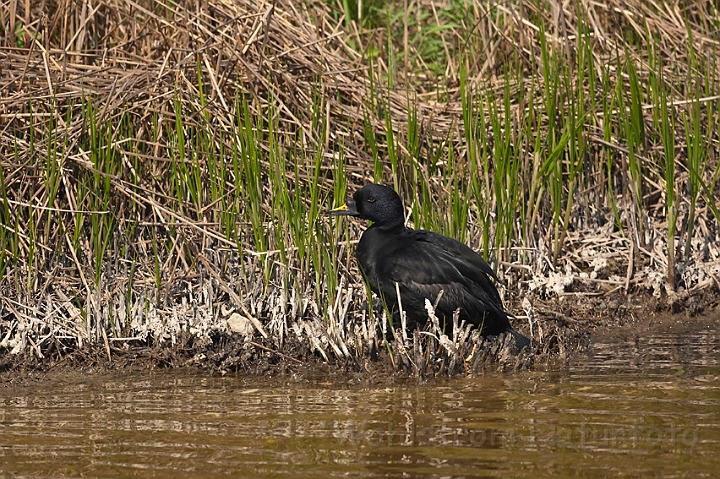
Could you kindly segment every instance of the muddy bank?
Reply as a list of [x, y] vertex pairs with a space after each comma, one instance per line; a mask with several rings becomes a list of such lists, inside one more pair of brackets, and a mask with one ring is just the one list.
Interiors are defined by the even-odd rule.
[[713, 288], [691, 295], [679, 293], [673, 298], [658, 299], [647, 293], [626, 294], [618, 291], [607, 294], [575, 292], [549, 298], [525, 296], [525, 305], [532, 302], [532, 324], [525, 315], [513, 321], [516, 329], [533, 339], [533, 351], [514, 352], [507, 338], [484, 340], [476, 335], [454, 338], [454, 346], [437, 338], [431, 331], [410, 333], [406, 340], [398, 330], [396, 338], [387, 333], [384, 341], [381, 327], [371, 341], [355, 350], [355, 354], [344, 357], [330, 353], [334, 347], [327, 337], [314, 345], [298, 335], [289, 334], [280, 345], [277, 338], [264, 338], [258, 334], [246, 336], [238, 333], [218, 334], [205, 340], [191, 334], [178, 335], [176, 345], [147, 344], [137, 341], [88, 345], [82, 348], [68, 346], [57, 340], [39, 357], [30, 350], [22, 354], [4, 354], [0, 359], [0, 382], [6, 386], [46, 379], [55, 375], [70, 372], [94, 373], [103, 371], [163, 369], [188, 369], [223, 375], [315, 377], [319, 374], [346, 377], [351, 381], [380, 380], [384, 378], [452, 376], [536, 368], [547, 369], [562, 369], [587, 352], [595, 336], [601, 337], [620, 331], [629, 335], [642, 336], [670, 322], [682, 321], [686, 331], [693, 331], [693, 322], [700, 324], [720, 314], [720, 297]]

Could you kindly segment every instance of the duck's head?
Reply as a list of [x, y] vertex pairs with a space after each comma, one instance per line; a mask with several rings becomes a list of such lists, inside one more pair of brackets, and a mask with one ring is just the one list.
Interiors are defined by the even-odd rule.
[[394, 226], [404, 224], [404, 211], [401, 199], [397, 193], [391, 188], [380, 184], [368, 184], [355, 192], [352, 199], [348, 199], [346, 203], [338, 208], [330, 210], [326, 214], [335, 215], [354, 216], [372, 221], [374, 225], [381, 226]]

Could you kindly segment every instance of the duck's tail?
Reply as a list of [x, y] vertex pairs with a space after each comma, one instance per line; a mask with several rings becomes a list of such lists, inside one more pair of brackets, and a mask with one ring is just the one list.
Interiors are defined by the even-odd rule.
[[531, 343], [530, 339], [511, 328], [508, 333], [512, 335], [515, 341], [515, 347], [518, 352], [526, 348], [530, 348]]

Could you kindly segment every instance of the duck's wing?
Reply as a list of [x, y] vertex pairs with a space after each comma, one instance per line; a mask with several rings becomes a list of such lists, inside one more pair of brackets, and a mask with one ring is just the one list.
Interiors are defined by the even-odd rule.
[[443, 293], [439, 307], [447, 311], [461, 307], [471, 316], [476, 316], [488, 311], [507, 317], [507, 313], [503, 309], [501, 298], [493, 281], [496, 277], [489, 265], [478, 255], [467, 246], [453, 239], [434, 233], [422, 230], [410, 230], [398, 240], [392, 254], [387, 256], [382, 275], [384, 280], [383, 290], [391, 296], [395, 296], [394, 292], [389, 290], [396, 283], [401, 286], [403, 298], [407, 295], [412, 300], [417, 301], [427, 297], [432, 303], [442, 289]]
[[[484, 259], [477, 253], [465, 244], [454, 239], [430, 231], [418, 230], [416, 234], [417, 241], [430, 243], [443, 249], [447, 255], [447, 260], [451, 262], [460, 272], [465, 277], [470, 278], [475, 282], [491, 289], [497, 294], [495, 282], [499, 282], [497, 275]], [[499, 293], [496, 298], [500, 301]]]
[[469, 287], [477, 287], [488, 295], [493, 303], [502, 306], [502, 301], [495, 285], [499, 280], [494, 271], [481, 256], [466, 245], [454, 239], [436, 233], [423, 230], [412, 231], [415, 244], [429, 251], [438, 258], [438, 263], [445, 264], [445, 270], [455, 270]]

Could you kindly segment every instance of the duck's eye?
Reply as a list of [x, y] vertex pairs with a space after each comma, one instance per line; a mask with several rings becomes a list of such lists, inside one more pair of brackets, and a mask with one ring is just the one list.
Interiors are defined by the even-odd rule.
[[373, 203], [377, 200], [373, 197], [371, 197], [366, 200], [370, 203]]

